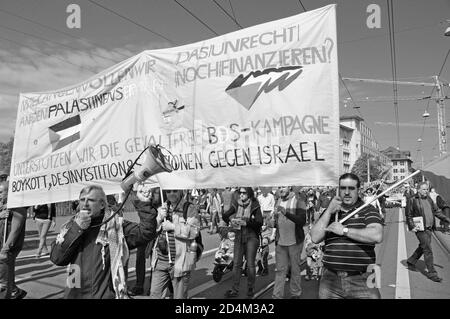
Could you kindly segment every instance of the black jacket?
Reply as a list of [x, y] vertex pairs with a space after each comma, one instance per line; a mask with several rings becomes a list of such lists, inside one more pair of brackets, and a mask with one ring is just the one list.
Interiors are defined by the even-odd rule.
[[[27, 207], [18, 207], [9, 209], [10, 213], [9, 217], [6, 219], [0, 219], [0, 249], [4, 252], [16, 253], [17, 254], [22, 250], [24, 242], [27, 213]], [[6, 204], [0, 203], [0, 211], [6, 210]], [[6, 222], [6, 241], [3, 247], [3, 242], [5, 227]]]
[[[66, 288], [65, 298], [74, 299], [113, 299], [115, 295], [112, 282], [109, 253], [109, 246], [105, 247], [105, 265], [103, 265], [102, 252], [102, 244], [95, 244], [100, 228], [101, 227], [90, 227], [85, 230], [81, 229], [73, 218], [69, 222], [67, 232], [62, 243], [53, 242], [50, 259], [53, 263], [59, 266], [65, 266], [71, 263], [72, 271], [76, 268], [80, 269], [79, 280], [74, 276], [68, 278], [68, 283], [72, 284]], [[138, 211], [140, 223], [131, 222], [126, 220], [123, 221], [123, 230], [126, 242], [130, 250], [138, 246], [146, 244], [156, 236], [156, 211], [153, 209], [143, 210]], [[103, 215], [91, 220], [91, 225], [97, 225], [102, 222]]]
[[[250, 218], [247, 222], [246, 226], [244, 228], [244, 232], [246, 232], [247, 238], [252, 237], [260, 238], [259, 237], [263, 223], [263, 219], [262, 214], [258, 200], [254, 199], [251, 203], [251, 213]], [[238, 203], [232, 200], [230, 209], [222, 214], [222, 218], [224, 222], [228, 224], [231, 216], [237, 213], [238, 209]]]
[[[414, 195], [416, 196], [411, 197], [407, 200], [407, 204], [406, 206], [405, 213], [409, 230], [412, 230], [415, 226], [414, 227], [413, 217], [422, 217], [425, 222], [425, 216], [423, 208], [421, 203], [419, 194]], [[434, 203], [432, 199], [428, 196], [427, 198], [432, 208], [433, 215], [438, 218], [450, 222], [450, 219], [441, 212]], [[435, 221], [433, 218], [433, 224], [432, 229], [434, 230], [436, 229], [435, 225]]]

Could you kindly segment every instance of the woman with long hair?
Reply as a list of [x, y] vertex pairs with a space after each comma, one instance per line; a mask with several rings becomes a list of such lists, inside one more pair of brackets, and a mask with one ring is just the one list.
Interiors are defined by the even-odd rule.
[[255, 263], [256, 255], [259, 244], [259, 240], [263, 219], [259, 203], [255, 196], [253, 189], [250, 187], [239, 187], [239, 198], [236, 202], [232, 202], [229, 210], [223, 214], [223, 219], [226, 223], [230, 223], [231, 228], [234, 228], [236, 234], [234, 248], [233, 273], [233, 285], [231, 289], [226, 292], [225, 297], [237, 297], [239, 294], [239, 286], [244, 255], [246, 256], [247, 270], [247, 284], [248, 288], [247, 292], [247, 296], [251, 298], [254, 294], [255, 281], [256, 277], [256, 268]]

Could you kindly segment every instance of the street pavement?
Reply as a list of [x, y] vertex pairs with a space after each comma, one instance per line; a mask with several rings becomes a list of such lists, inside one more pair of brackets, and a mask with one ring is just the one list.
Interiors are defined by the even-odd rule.
[[[417, 264], [417, 271], [409, 271], [406, 266], [406, 258], [410, 256], [417, 247], [418, 241], [414, 233], [408, 231], [404, 219], [404, 212], [399, 208], [388, 209], [384, 231], [383, 242], [376, 247], [377, 263], [380, 267], [380, 292], [383, 299], [450, 299], [450, 235], [445, 235], [438, 231], [434, 233], [432, 240], [435, 267], [444, 281], [438, 284], [428, 279], [425, 274], [425, 265], [422, 258]], [[59, 267], [52, 264], [47, 256], [36, 259], [35, 254], [39, 239], [36, 226], [32, 219], [28, 219], [26, 227], [26, 237], [24, 248], [18, 257], [16, 264], [16, 281], [17, 285], [28, 292], [26, 299], [55, 299], [62, 298], [66, 279], [66, 267]], [[217, 234], [210, 235], [203, 228], [202, 235], [205, 247], [203, 256], [192, 273], [190, 284], [189, 297], [196, 299], [222, 299], [225, 292], [232, 286], [232, 276], [231, 272], [224, 275], [221, 281], [217, 284], [212, 278], [212, 270], [214, 266], [214, 255], [220, 242]], [[255, 298], [264, 299], [271, 298], [274, 274], [274, 245], [270, 244], [269, 275], [264, 277], [258, 276], [256, 281]], [[308, 281], [304, 279], [305, 271], [303, 263], [302, 268], [302, 277], [303, 299], [317, 299], [319, 283], [315, 281]], [[56, 217], [56, 228], [49, 231], [48, 246], [54, 240], [61, 226], [70, 216]], [[129, 265], [129, 287], [133, 286], [135, 279], [135, 251], [132, 250]], [[239, 299], [246, 299], [246, 288], [247, 278], [242, 276], [240, 286], [240, 294]], [[126, 213], [125, 218], [134, 221], [138, 221], [137, 213]], [[289, 283], [286, 281], [286, 298], [289, 298]], [[140, 296], [136, 298], [142, 299], [149, 298], [146, 296]], [[302, 260], [306, 256], [302, 253]]]

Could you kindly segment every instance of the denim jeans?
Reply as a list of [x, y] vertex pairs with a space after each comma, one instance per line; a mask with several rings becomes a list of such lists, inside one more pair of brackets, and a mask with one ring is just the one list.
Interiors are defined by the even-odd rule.
[[211, 222], [210, 231], [217, 231], [220, 221], [219, 216], [219, 212], [217, 211], [213, 211], [215, 212], [211, 212]]
[[169, 288], [169, 285], [172, 284], [173, 290], [173, 299], [188, 299], [188, 287], [190, 276], [190, 271], [180, 277], [173, 277], [173, 265], [170, 265], [169, 262], [157, 260], [155, 267], [152, 273], [151, 288], [150, 299], [160, 299], [164, 298]]
[[242, 275], [241, 270], [242, 272], [243, 257], [245, 253], [246, 258], [247, 272], [247, 285], [249, 290], [254, 290], [256, 277], [256, 267], [255, 263], [256, 255], [259, 244], [259, 239], [255, 237], [249, 237], [246, 242], [235, 242], [234, 249], [233, 272], [233, 284], [232, 289], [235, 291], [239, 291], [240, 281]]
[[319, 292], [319, 299], [381, 299], [380, 291], [376, 288], [369, 288], [367, 281], [371, 273], [367, 272], [360, 275], [353, 275], [347, 276], [344, 274], [338, 274], [326, 268], [325, 268], [320, 281]]
[[15, 288], [15, 266], [16, 258], [20, 251], [12, 252], [11, 251], [7, 253], [7, 259], [0, 261], [0, 288], [1, 290], [0, 295], [0, 299], [9, 299], [11, 296], [11, 294]]
[[48, 219], [43, 219], [35, 218], [39, 235], [39, 246], [37, 251], [37, 255], [40, 255], [42, 251], [45, 254], [49, 253], [46, 241], [48, 231], [52, 222]]
[[434, 267], [433, 254], [431, 248], [431, 237], [432, 233], [431, 230], [426, 230], [424, 231], [416, 231], [416, 235], [419, 241], [419, 245], [418, 247], [410, 258], [408, 258], [408, 262], [415, 264], [420, 257], [424, 254], [424, 260], [429, 273], [437, 273]]
[[302, 247], [303, 249], [303, 243], [287, 246], [283, 246], [277, 245], [275, 251], [276, 266], [275, 271], [275, 277], [273, 293], [272, 297], [275, 299], [283, 299], [285, 289], [286, 275], [289, 268], [291, 269], [290, 284], [290, 292], [292, 297], [298, 297], [302, 294], [301, 281], [301, 272], [300, 268]]

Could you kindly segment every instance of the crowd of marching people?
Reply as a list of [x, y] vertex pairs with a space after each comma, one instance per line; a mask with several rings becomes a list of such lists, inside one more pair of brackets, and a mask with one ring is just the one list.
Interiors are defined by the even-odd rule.
[[[46, 238], [49, 228], [55, 226], [55, 204], [39, 205], [32, 208], [39, 233], [39, 245], [36, 252], [36, 258], [49, 254], [51, 262], [60, 266], [69, 266], [74, 271], [79, 271], [79, 281], [66, 288], [65, 298], [127, 298], [144, 294], [153, 299], [173, 298], [187, 299], [191, 274], [203, 252], [202, 229], [217, 239], [217, 249], [214, 260], [213, 278], [217, 283], [225, 270], [233, 273], [231, 285], [225, 294], [225, 298], [243, 297], [239, 290], [242, 278], [246, 277], [246, 298], [255, 296], [255, 283], [258, 276], [274, 276], [272, 298], [285, 298], [285, 283], [289, 282], [290, 298], [297, 299], [302, 295], [301, 266], [305, 262], [306, 274], [303, 279], [320, 281], [319, 298], [343, 297], [380, 298], [379, 291], [363, 289], [344, 295], [335, 278], [347, 278], [355, 287], [363, 282], [368, 261], [355, 256], [355, 251], [375, 263], [374, 245], [382, 241], [382, 229], [386, 215], [386, 196], [377, 197], [383, 189], [377, 184], [362, 188], [355, 174], [343, 174], [339, 181], [339, 187], [228, 187], [223, 189], [166, 190], [162, 192], [143, 183], [136, 184], [126, 202], [121, 196], [106, 195], [101, 186], [87, 186], [81, 191], [79, 200], [72, 203], [73, 217], [63, 225], [56, 239], [49, 250]], [[25, 234], [26, 208], [6, 209], [8, 183], [0, 183], [0, 216], [2, 243], [0, 254], [0, 298], [17, 299], [25, 298], [26, 292], [15, 285], [14, 276], [15, 260], [22, 248]], [[409, 217], [413, 198], [420, 193], [423, 198], [429, 198], [435, 215], [442, 219], [441, 231], [449, 233], [449, 205], [432, 189], [428, 194], [420, 191], [422, 184], [413, 187], [406, 183], [401, 190], [408, 203], [406, 210]], [[136, 249], [136, 281], [130, 288], [127, 284], [128, 258], [132, 249]], [[113, 212], [123, 208], [128, 202], [139, 215], [139, 222], [132, 222]], [[429, 262], [429, 252], [418, 251], [408, 260], [412, 265], [423, 253]], [[275, 272], [270, 273], [268, 260], [275, 253]], [[365, 204], [369, 204], [359, 214], [352, 216], [351, 212]], [[435, 274], [429, 278], [438, 282], [439, 277]], [[151, 270], [147, 276], [147, 261]], [[337, 220], [349, 218], [345, 223]], [[420, 242], [426, 240], [418, 235]], [[342, 249], [332, 250], [339, 245]]]

